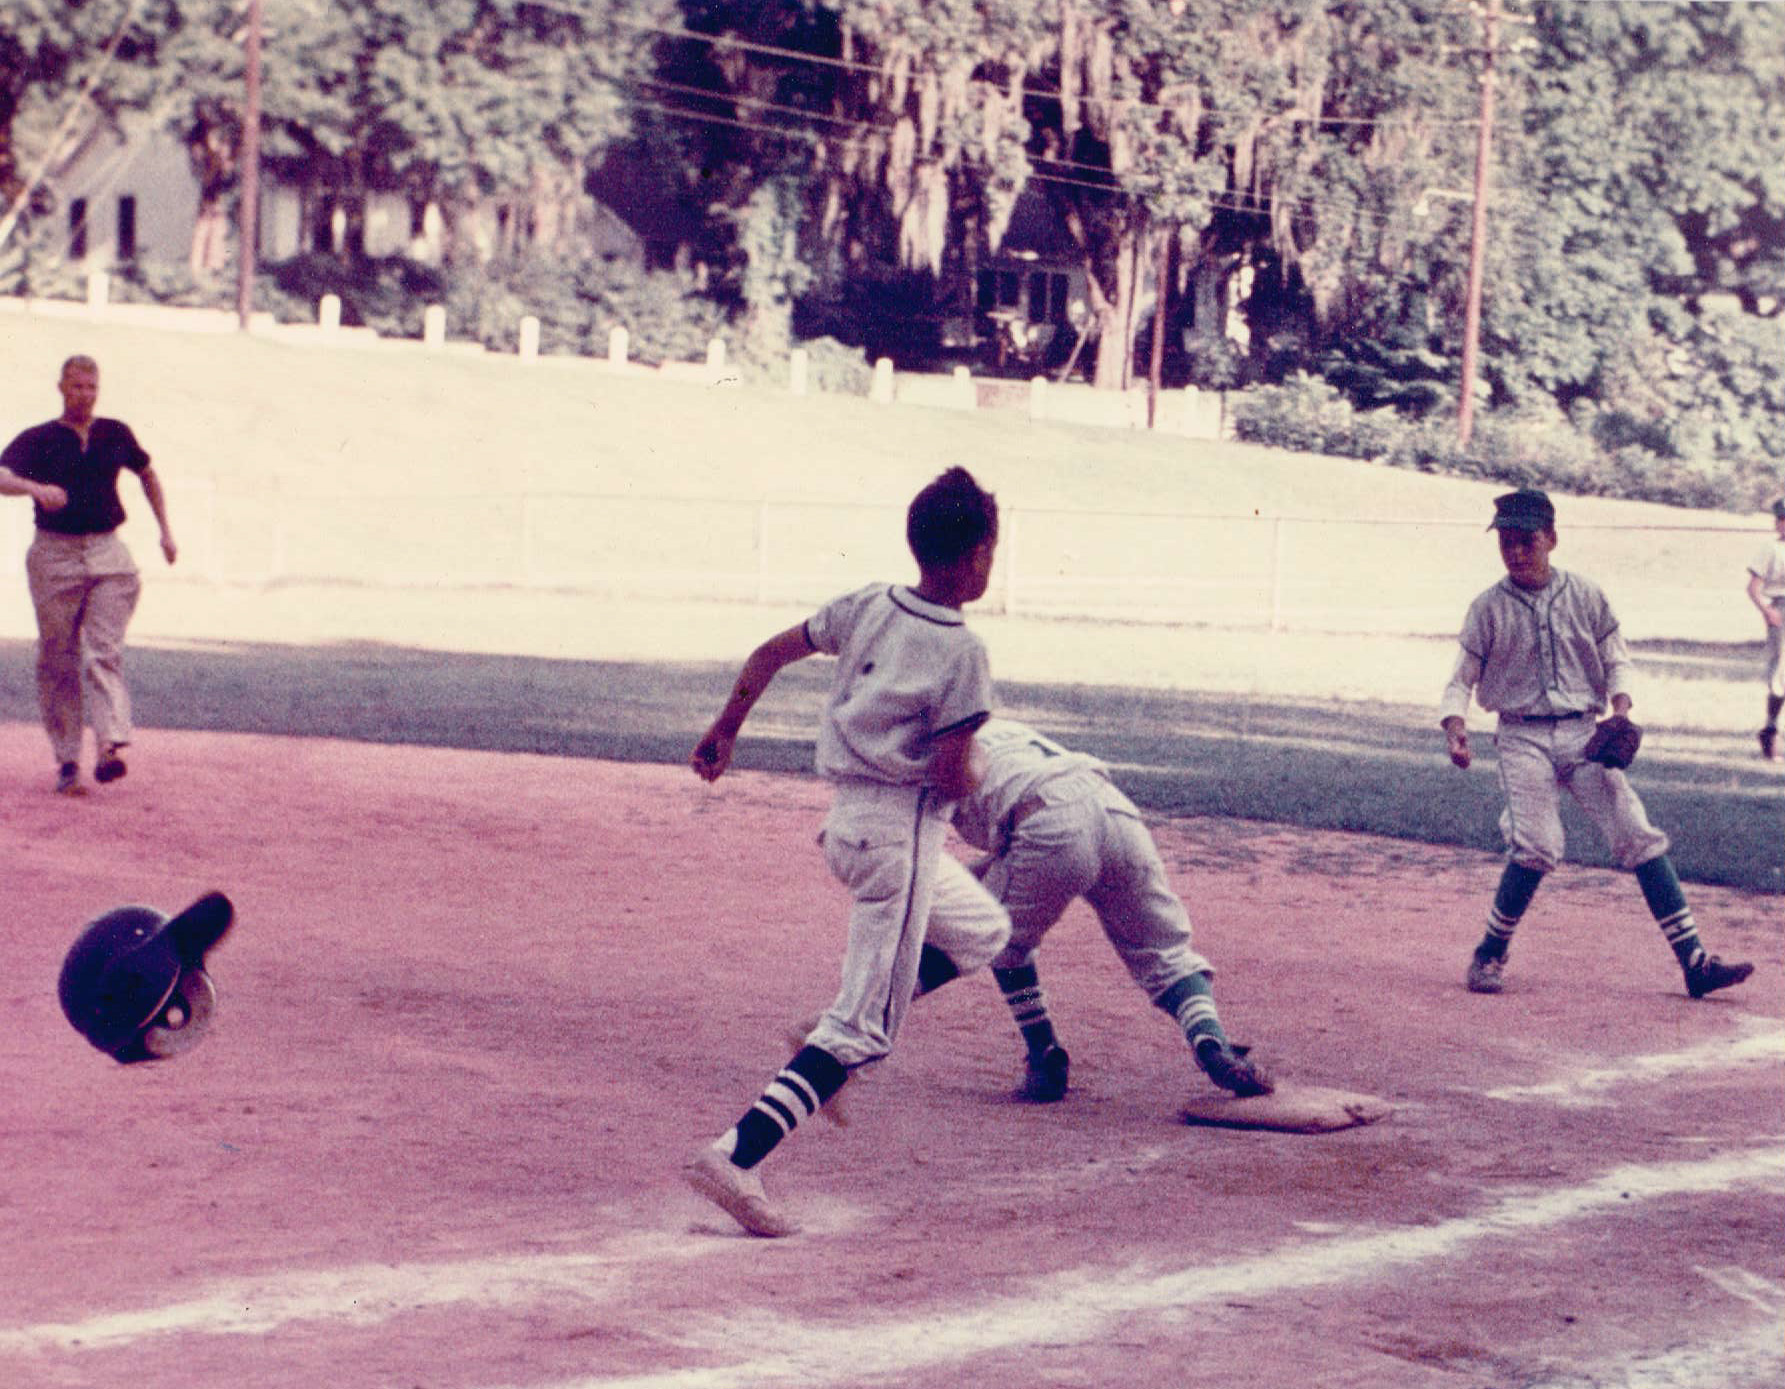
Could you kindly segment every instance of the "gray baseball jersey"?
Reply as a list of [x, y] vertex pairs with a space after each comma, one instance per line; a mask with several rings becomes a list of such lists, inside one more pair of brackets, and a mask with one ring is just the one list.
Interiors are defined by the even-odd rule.
[[989, 715], [992, 690], [985, 650], [958, 610], [927, 602], [908, 587], [875, 584], [834, 599], [805, 622], [805, 633], [813, 649], [839, 658], [817, 740], [816, 767], [821, 776], [838, 781], [856, 779], [905, 785], [924, 782], [935, 740], [953, 731], [977, 728]]
[[1776, 538], [1758, 553], [1748, 567], [1748, 572], [1761, 578], [1762, 594], [1770, 601], [1785, 600], [1785, 538]]
[[1599, 712], [1614, 694], [1627, 693], [1633, 666], [1619, 624], [1603, 591], [1590, 580], [1557, 568], [1545, 588], [1532, 594], [1505, 578], [1477, 597], [1468, 610], [1460, 635], [1460, 654], [1441, 703], [1441, 717], [1466, 716], [1471, 690], [1484, 709], [1504, 714], [1531, 716]]
[[1108, 770], [1097, 760], [1085, 754], [1073, 752], [1027, 726], [1011, 720], [992, 717], [975, 732], [981, 773], [976, 791], [954, 807], [954, 824], [964, 839], [975, 847], [992, 853], [1001, 849], [1008, 819], [1017, 806], [1046, 783], [1075, 772], [1090, 771], [1105, 776]]

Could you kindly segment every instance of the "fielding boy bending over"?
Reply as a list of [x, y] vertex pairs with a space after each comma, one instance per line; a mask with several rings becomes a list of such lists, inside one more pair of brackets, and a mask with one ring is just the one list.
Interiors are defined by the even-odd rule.
[[911, 999], [994, 959], [1010, 935], [1006, 913], [960, 863], [943, 851], [952, 803], [969, 790], [972, 734], [990, 715], [991, 685], [984, 647], [964, 625], [960, 608], [985, 594], [997, 538], [997, 505], [965, 469], [953, 467], [920, 492], [907, 511], [907, 538], [921, 575], [916, 587], [875, 584], [833, 599], [805, 622], [768, 639], [748, 657], [722, 712], [692, 752], [693, 770], [710, 782], [726, 771], [741, 724], [778, 671], [817, 652], [838, 658], [816, 745], [816, 768], [836, 789], [820, 839], [828, 866], [853, 896], [840, 992], [784, 1068], [732, 1128], [691, 1160], [685, 1172], [691, 1185], [755, 1235], [780, 1237], [798, 1227], [768, 1201], [756, 1167], [802, 1121], [830, 1102], [853, 1071], [888, 1054]]
[[1559, 865], [1565, 848], [1558, 798], [1565, 788], [1599, 828], [1620, 866], [1634, 871], [1648, 906], [1675, 954], [1692, 998], [1742, 982], [1752, 971], [1751, 963], [1727, 964], [1705, 951], [1668, 853], [1670, 839], [1650, 823], [1642, 803], [1620, 768], [1589, 758], [1597, 717], [1609, 707], [1616, 721], [1624, 721], [1633, 702], [1627, 688], [1633, 665], [1610, 603], [1595, 583], [1551, 566], [1550, 555], [1558, 543], [1553, 504], [1542, 490], [1523, 489], [1497, 498], [1493, 522], [1507, 577], [1473, 600], [1463, 623], [1457, 665], [1442, 698], [1441, 719], [1453, 764], [1466, 769], [1472, 761], [1465, 720], [1472, 690], [1482, 707], [1499, 715], [1495, 742], [1506, 805], [1500, 821], [1509, 858], [1467, 973], [1469, 990], [1497, 994], [1513, 934], [1545, 873]]

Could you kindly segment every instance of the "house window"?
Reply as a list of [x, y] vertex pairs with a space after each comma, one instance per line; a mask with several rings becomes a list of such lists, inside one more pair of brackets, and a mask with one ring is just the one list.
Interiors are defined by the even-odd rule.
[[88, 206], [86, 198], [74, 198], [69, 205], [69, 255], [72, 260], [84, 260], [88, 254], [88, 231], [87, 212]]
[[980, 270], [977, 281], [977, 306], [982, 311], [987, 312], [997, 309], [1021, 307], [1022, 295], [1023, 277], [1018, 272]]
[[134, 195], [122, 195], [118, 199], [116, 253], [118, 260], [131, 260], [137, 256], [137, 234], [136, 201]]

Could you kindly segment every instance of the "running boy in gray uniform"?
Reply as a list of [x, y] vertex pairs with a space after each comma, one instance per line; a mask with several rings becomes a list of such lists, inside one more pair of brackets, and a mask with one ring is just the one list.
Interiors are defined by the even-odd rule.
[[1605, 593], [1589, 580], [1551, 566], [1550, 555], [1557, 545], [1554, 505], [1542, 490], [1523, 489], [1497, 498], [1493, 523], [1508, 576], [1475, 599], [1462, 624], [1460, 653], [1439, 710], [1453, 764], [1466, 769], [1472, 761], [1465, 719], [1472, 691], [1482, 707], [1499, 715], [1495, 738], [1505, 808], [1500, 821], [1509, 857], [1488, 916], [1486, 932], [1475, 951], [1466, 976], [1470, 991], [1499, 993], [1510, 942], [1544, 875], [1561, 863], [1565, 845], [1558, 798], [1565, 788], [1599, 828], [1619, 865], [1634, 872], [1646, 901], [1680, 965], [1688, 992], [1695, 999], [1748, 978], [1752, 964], [1726, 964], [1706, 952], [1667, 851], [1670, 839], [1650, 823], [1643, 805], [1623, 773], [1582, 756], [1601, 712], [1629, 713], [1632, 661]]
[[907, 538], [921, 575], [915, 588], [877, 584], [840, 596], [803, 623], [772, 637], [748, 657], [723, 711], [695, 748], [690, 762], [708, 782], [724, 773], [743, 720], [779, 670], [817, 652], [838, 658], [816, 745], [817, 771], [834, 783], [834, 799], [820, 838], [828, 865], [853, 896], [840, 992], [792, 1058], [735, 1125], [691, 1160], [685, 1172], [691, 1185], [757, 1236], [782, 1236], [798, 1226], [767, 1199], [756, 1167], [800, 1122], [828, 1104], [855, 1070], [888, 1054], [912, 999], [994, 959], [1010, 935], [1006, 913], [959, 861], [944, 852], [950, 805], [969, 789], [971, 736], [989, 715], [992, 688], [983, 644], [965, 627], [960, 608], [985, 594], [997, 537], [997, 504], [964, 469], [953, 467], [920, 492], [908, 510]]
[[1770, 761], [1782, 760], [1778, 744], [1778, 720], [1785, 707], [1785, 605], [1785, 497], [1772, 502], [1775, 538], [1750, 564], [1747, 594], [1760, 613], [1765, 624], [1765, 653], [1764, 676], [1766, 687], [1765, 720], [1758, 734], [1760, 755]]
[[1011, 916], [1011, 942], [993, 962], [993, 973], [1025, 1042], [1028, 1058], [1018, 1098], [1041, 1103], [1061, 1100], [1068, 1087], [1069, 1057], [1056, 1036], [1033, 958], [1041, 941], [1076, 897], [1083, 895], [1137, 986], [1181, 1028], [1199, 1065], [1214, 1083], [1242, 1096], [1266, 1095], [1273, 1087], [1261, 1068], [1227, 1040], [1215, 1010], [1211, 964], [1193, 949], [1189, 915], [1170, 885], [1156, 846], [1136, 807], [1111, 781], [1102, 762], [1069, 750], [1020, 723], [994, 717], [974, 735], [977, 786], [954, 806], [954, 825], [968, 843], [993, 855], [976, 871]]

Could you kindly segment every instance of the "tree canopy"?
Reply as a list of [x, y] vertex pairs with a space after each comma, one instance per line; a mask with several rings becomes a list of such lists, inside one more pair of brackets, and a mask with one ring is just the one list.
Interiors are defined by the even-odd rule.
[[[957, 279], [998, 256], [1020, 198], [1040, 198], [1084, 271], [1097, 384], [1125, 385], [1151, 323], [1221, 341], [1236, 327], [1244, 380], [1316, 367], [1359, 398], [1433, 409], [1455, 396], [1489, 7], [1505, 8], [1496, 36], [1481, 373], [1495, 407], [1560, 410], [1594, 429], [1635, 430], [1676, 450], [1785, 451], [1780, 332], [1785, 296], [1785, 7], [1748, 0], [1727, 4], [1513, 0], [437, 0], [265, 0], [264, 159], [284, 179], [327, 192], [354, 220], [377, 189], [441, 211], [450, 261], [569, 251], [562, 212], [606, 157], [626, 145], [678, 214], [767, 339], [803, 298], [833, 296], [887, 274]], [[186, 143], [217, 240], [239, 175], [242, 0], [12, 0], [0, 17], [0, 189], [11, 212], [78, 110], [173, 131]], [[493, 200], [515, 211], [507, 241], [479, 239], [470, 214]]]

